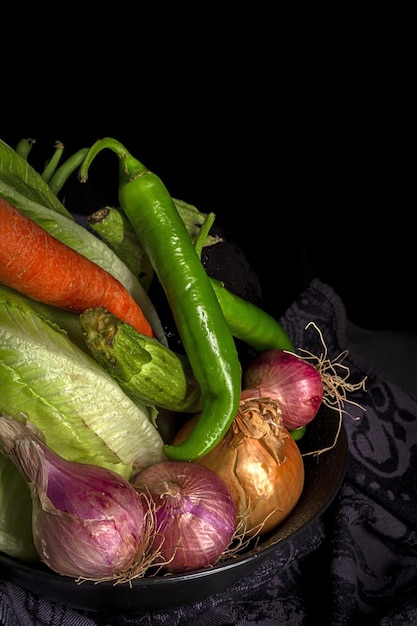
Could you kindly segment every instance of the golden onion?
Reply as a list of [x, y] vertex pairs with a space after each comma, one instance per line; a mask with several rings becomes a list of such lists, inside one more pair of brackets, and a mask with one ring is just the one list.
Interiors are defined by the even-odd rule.
[[[249, 536], [262, 535], [273, 529], [286, 518], [298, 502], [304, 486], [304, 465], [301, 453], [296, 443], [283, 423], [279, 406], [276, 400], [269, 398], [257, 398], [248, 400], [241, 400], [238, 412], [230, 428], [222, 440], [209, 453], [193, 462], [204, 465], [215, 471], [228, 485], [235, 500], [238, 518], [243, 520], [244, 533]], [[184, 440], [192, 429], [198, 416], [195, 416], [185, 423], [174, 438], [174, 445]]]

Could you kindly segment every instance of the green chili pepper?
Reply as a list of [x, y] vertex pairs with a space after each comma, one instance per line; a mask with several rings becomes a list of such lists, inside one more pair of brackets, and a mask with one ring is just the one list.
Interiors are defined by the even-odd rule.
[[306, 432], [307, 428], [305, 425], [301, 427], [298, 427], [300, 428], [290, 430], [290, 434], [294, 440], [294, 441], [298, 441], [302, 439]]
[[153, 266], [167, 297], [181, 340], [202, 393], [202, 409], [195, 428], [184, 442], [177, 445], [166, 445], [165, 450], [167, 457], [176, 460], [194, 460], [208, 453], [225, 434], [235, 418], [239, 406], [241, 385], [241, 369], [235, 342], [223, 314], [215, 293], [186, 228], [164, 183], [128, 152], [124, 146], [113, 138], [104, 138], [93, 144], [86, 156], [79, 173], [80, 180], [85, 183], [90, 163], [102, 149], [108, 148], [117, 154], [119, 161], [119, 202], [137, 234]]
[[226, 289], [223, 282], [211, 277], [211, 283], [216, 294], [222, 310], [233, 336], [245, 342], [258, 352], [262, 352], [271, 349], [276, 349], [287, 350], [295, 353], [296, 351], [289, 337], [279, 322], [265, 311], [254, 304], [234, 294]]
[[[233, 336], [245, 342], [257, 352], [262, 352], [269, 349], [278, 349], [287, 350], [295, 353], [296, 351], [288, 335], [278, 321], [261, 308], [229, 291], [222, 282], [214, 278], [210, 278], [211, 283]], [[92, 228], [97, 231], [106, 242], [124, 261], [127, 265], [131, 265], [126, 255], [136, 264], [140, 263], [144, 256], [143, 249], [129, 220], [124, 216], [122, 233], [108, 211], [118, 213], [119, 209], [104, 208], [89, 216], [89, 222]], [[215, 218], [215, 213], [204, 214], [199, 213], [195, 207], [173, 198], [174, 203], [194, 243], [195, 250], [200, 258], [203, 246], [216, 244], [218, 239], [208, 234]], [[187, 209], [193, 218], [191, 224], [187, 214]], [[192, 227], [197, 221], [198, 216], [198, 227]], [[116, 238], [120, 232], [120, 241]], [[138, 276], [142, 284], [142, 277]]]

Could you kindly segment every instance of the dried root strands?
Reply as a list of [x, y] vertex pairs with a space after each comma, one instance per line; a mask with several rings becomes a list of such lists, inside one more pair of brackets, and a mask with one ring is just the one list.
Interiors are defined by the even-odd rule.
[[[245, 520], [245, 536], [256, 536], [265, 534], [275, 527], [288, 516], [298, 501], [304, 485], [304, 465], [300, 450], [283, 423], [277, 401], [270, 398], [258, 398], [241, 402], [235, 419], [225, 436], [213, 450], [194, 462], [204, 465], [217, 473], [228, 485], [235, 500], [238, 517]], [[196, 418], [194, 417], [186, 423], [176, 436], [179, 441], [183, 438], [192, 427]]]

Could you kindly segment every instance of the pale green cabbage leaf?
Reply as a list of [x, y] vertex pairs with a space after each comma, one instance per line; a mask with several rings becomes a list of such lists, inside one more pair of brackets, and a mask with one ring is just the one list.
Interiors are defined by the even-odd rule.
[[[39, 431], [49, 447], [66, 459], [106, 467], [129, 479], [133, 472], [166, 459], [163, 450], [164, 442], [155, 425], [157, 414], [156, 409], [132, 401], [96, 361], [70, 340], [66, 332], [34, 310], [30, 305], [30, 300], [6, 286], [0, 285], [0, 410], [23, 422], [29, 420]], [[0, 550], [11, 556], [27, 561], [36, 559], [32, 538], [31, 523], [32, 502], [30, 492], [16, 467], [0, 453]]]
[[132, 401], [94, 359], [72, 342], [60, 328], [34, 311], [29, 305], [27, 299], [10, 288], [0, 285], [0, 373], [1, 382], [0, 409], [16, 418], [22, 413], [42, 432], [46, 442], [53, 450], [65, 458], [108, 467], [129, 478], [133, 467], [143, 468], [163, 459], [163, 441], [155, 425], [156, 410]]
[[32, 500], [29, 488], [22, 475], [13, 463], [0, 453], [0, 551], [12, 557], [25, 561], [40, 561], [33, 541], [32, 528]]

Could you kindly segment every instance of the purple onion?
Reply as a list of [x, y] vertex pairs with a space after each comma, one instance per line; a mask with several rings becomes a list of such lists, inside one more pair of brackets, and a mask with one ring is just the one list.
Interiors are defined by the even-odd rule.
[[213, 471], [203, 466], [191, 462], [167, 461], [155, 464], [145, 469], [133, 479], [133, 483], [144, 499], [153, 501], [154, 531], [151, 548], [156, 556], [153, 564], [161, 564], [166, 572], [177, 573], [196, 570], [211, 565], [218, 560], [231, 541], [236, 527], [236, 506], [232, 495], [226, 483]]
[[144, 512], [141, 500], [132, 485], [115, 472], [102, 467], [65, 460], [54, 452], [27, 426], [21, 424], [3, 413], [0, 417], [0, 450], [15, 464], [29, 484], [33, 503], [32, 523], [34, 543], [41, 560], [54, 571], [62, 575], [89, 578], [97, 580], [114, 576], [122, 572], [134, 562], [142, 541], [144, 525]]
[[249, 366], [244, 373], [243, 380], [244, 389], [241, 394], [241, 399], [245, 400], [263, 397], [272, 398], [278, 402], [281, 410], [281, 417], [287, 429], [296, 429], [306, 425], [315, 417], [321, 405], [323, 398], [323, 383], [320, 372], [315, 366], [292, 353], [277, 349], [273, 349], [260, 354]]

